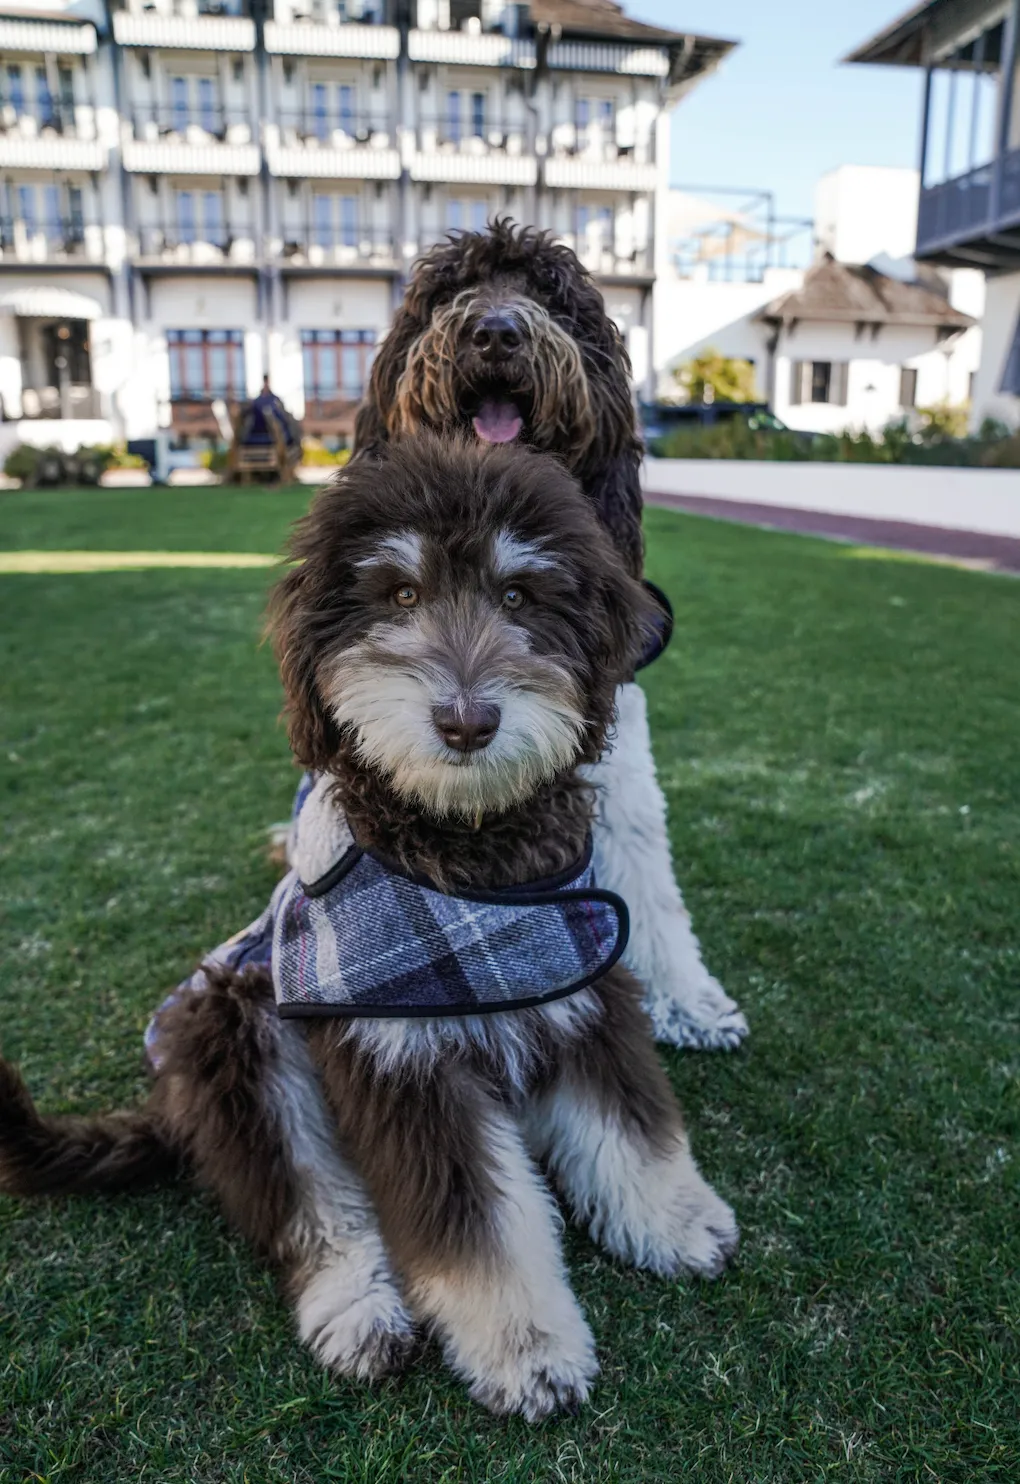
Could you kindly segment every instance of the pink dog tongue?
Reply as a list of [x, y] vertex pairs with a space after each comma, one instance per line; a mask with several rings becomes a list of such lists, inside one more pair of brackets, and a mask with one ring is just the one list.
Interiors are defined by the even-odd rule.
[[511, 441], [517, 437], [524, 425], [515, 403], [486, 400], [481, 405], [473, 420], [473, 425], [479, 439], [492, 443], [503, 443]]

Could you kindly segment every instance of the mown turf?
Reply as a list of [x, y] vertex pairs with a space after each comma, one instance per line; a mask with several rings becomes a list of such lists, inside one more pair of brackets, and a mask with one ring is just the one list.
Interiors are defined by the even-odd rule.
[[[679, 868], [711, 965], [749, 1011], [753, 1038], [739, 1057], [668, 1054], [702, 1163], [741, 1215], [744, 1240], [738, 1267], [717, 1285], [667, 1284], [614, 1267], [575, 1232], [569, 1238], [570, 1267], [598, 1340], [604, 1370], [591, 1407], [536, 1429], [491, 1420], [467, 1402], [431, 1350], [408, 1376], [371, 1391], [325, 1378], [300, 1350], [271, 1280], [227, 1230], [209, 1201], [180, 1187], [126, 1200], [32, 1206], [0, 1201], [0, 1480], [263, 1484], [339, 1481], [694, 1481], [711, 1484], [837, 1480], [1014, 1481], [1020, 1477], [1017, 924], [1020, 833], [1020, 585], [916, 563], [854, 559], [839, 547], [653, 511], [648, 516], [650, 572], [676, 600], [677, 640], [646, 678]], [[197, 956], [260, 909], [273, 879], [262, 850], [264, 824], [286, 812], [293, 780], [276, 715], [280, 699], [269, 653], [256, 647], [268, 572], [169, 572], [0, 578], [2, 833], [2, 1043], [50, 1110], [128, 1103], [144, 1094], [139, 1037], [152, 1004]], [[0, 547], [273, 550], [306, 497], [300, 493], [184, 491], [0, 496]]]

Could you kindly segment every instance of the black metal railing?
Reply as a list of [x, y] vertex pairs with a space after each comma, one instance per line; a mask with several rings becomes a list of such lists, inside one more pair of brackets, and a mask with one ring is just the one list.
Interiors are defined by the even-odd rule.
[[164, 259], [170, 256], [181, 261], [211, 261], [246, 258], [253, 259], [255, 251], [255, 232], [253, 226], [236, 222], [179, 222], [147, 224], [138, 228], [139, 255], [144, 259]]
[[527, 131], [524, 123], [513, 124], [486, 119], [467, 119], [448, 114], [440, 114], [419, 117], [418, 126], [418, 148], [425, 152], [435, 148], [462, 150], [527, 152]]
[[183, 137], [194, 131], [219, 140], [225, 139], [231, 130], [235, 129], [249, 140], [252, 135], [251, 116], [247, 111], [239, 109], [227, 109], [218, 104], [198, 104], [178, 105], [171, 104], [164, 106], [151, 106], [133, 109], [132, 117], [135, 139], [143, 139], [151, 135], [157, 138], [175, 135]]
[[71, 383], [62, 387], [51, 385], [39, 387], [23, 387], [21, 394], [21, 417], [28, 420], [61, 418], [90, 419], [101, 417], [100, 395], [92, 385]]
[[918, 223], [918, 248], [922, 251], [941, 242], [986, 229], [989, 225], [992, 201], [993, 166], [989, 164], [923, 190], [920, 197]]
[[94, 139], [95, 133], [90, 110], [88, 125], [79, 129], [75, 106], [71, 104], [58, 104], [55, 100], [48, 106], [4, 98], [0, 98], [0, 131], [7, 135], [20, 134], [30, 137], [52, 133], [65, 137]]
[[549, 154], [556, 158], [570, 158], [578, 156], [601, 163], [624, 161], [652, 164], [655, 160], [654, 135], [650, 130], [632, 140], [624, 141], [618, 138], [615, 122], [556, 125], [551, 132]]
[[282, 259], [298, 263], [302, 261], [332, 263], [340, 266], [349, 261], [390, 263], [395, 257], [394, 235], [390, 232], [350, 225], [331, 226], [307, 224], [299, 228], [288, 226], [284, 228], [282, 247]]
[[0, 217], [0, 256], [26, 262], [59, 261], [71, 258], [85, 258], [90, 256], [86, 221], [76, 217], [49, 220], [35, 220], [18, 217]]
[[1001, 226], [1016, 227], [1020, 222], [1020, 148], [1007, 153], [1001, 160], [1001, 179], [999, 205], [1002, 218]]
[[377, 142], [381, 136], [388, 140], [394, 137], [395, 128], [392, 122], [378, 112], [361, 112], [339, 108], [322, 109], [312, 106], [300, 109], [280, 110], [279, 117], [281, 129], [286, 133], [294, 134], [303, 139], [316, 139], [323, 143], [331, 143], [338, 134], [345, 141], [360, 144]]

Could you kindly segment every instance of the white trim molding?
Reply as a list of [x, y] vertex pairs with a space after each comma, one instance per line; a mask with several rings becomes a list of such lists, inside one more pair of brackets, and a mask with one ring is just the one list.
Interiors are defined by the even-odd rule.
[[0, 23], [0, 52], [30, 52], [63, 55], [89, 55], [95, 53], [97, 48], [96, 30], [92, 24], [14, 19], [2, 19]]
[[69, 139], [60, 137], [27, 139], [0, 135], [0, 168], [31, 169], [53, 171], [99, 172], [105, 169], [107, 162], [107, 147], [99, 142]]
[[258, 145], [233, 145], [218, 143], [191, 146], [158, 142], [148, 143], [131, 140], [124, 143], [123, 162], [125, 170], [131, 173], [152, 174], [172, 173], [177, 174], [256, 176], [260, 170], [260, 151]]
[[552, 69], [562, 69], [617, 73], [629, 75], [644, 75], [664, 78], [669, 75], [670, 65], [668, 52], [665, 48], [651, 47], [634, 47], [594, 41], [569, 41], [551, 43], [548, 53], [548, 66]]
[[535, 44], [531, 41], [512, 38], [496, 34], [475, 35], [458, 31], [428, 31], [412, 29], [408, 35], [408, 56], [411, 61], [491, 66], [509, 66], [531, 70], [536, 64]]
[[208, 16], [182, 17], [117, 11], [113, 17], [114, 38], [119, 45], [155, 48], [239, 52], [254, 52], [256, 39], [254, 21], [244, 17], [214, 17]]
[[569, 159], [546, 158], [544, 165], [544, 184], [550, 188], [575, 188], [589, 190], [640, 192], [654, 192], [657, 184], [657, 168], [653, 165], [641, 165], [627, 162], [611, 163], [573, 158]]
[[322, 148], [283, 148], [269, 145], [266, 151], [269, 173], [274, 176], [293, 178], [319, 178], [396, 180], [401, 174], [400, 158], [397, 150], [362, 147], [341, 150]]
[[267, 53], [286, 55], [344, 57], [385, 60], [397, 59], [400, 48], [399, 31], [394, 27], [350, 23], [334, 26], [307, 23], [286, 24], [271, 20], [265, 23], [265, 44]]
[[537, 159], [530, 155], [512, 156], [497, 152], [486, 155], [474, 155], [416, 152], [412, 159], [409, 172], [412, 180], [427, 182], [445, 182], [461, 184], [496, 184], [530, 186], [535, 184], [537, 179]]

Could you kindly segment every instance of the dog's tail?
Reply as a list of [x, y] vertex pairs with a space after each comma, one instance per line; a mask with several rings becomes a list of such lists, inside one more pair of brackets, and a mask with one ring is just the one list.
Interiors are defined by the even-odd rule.
[[115, 1112], [101, 1117], [43, 1117], [37, 1110], [18, 1070], [0, 1057], [0, 1191], [15, 1196], [39, 1196], [119, 1191], [173, 1176], [179, 1170], [180, 1158], [160, 1128], [155, 1116], [145, 1110]]

